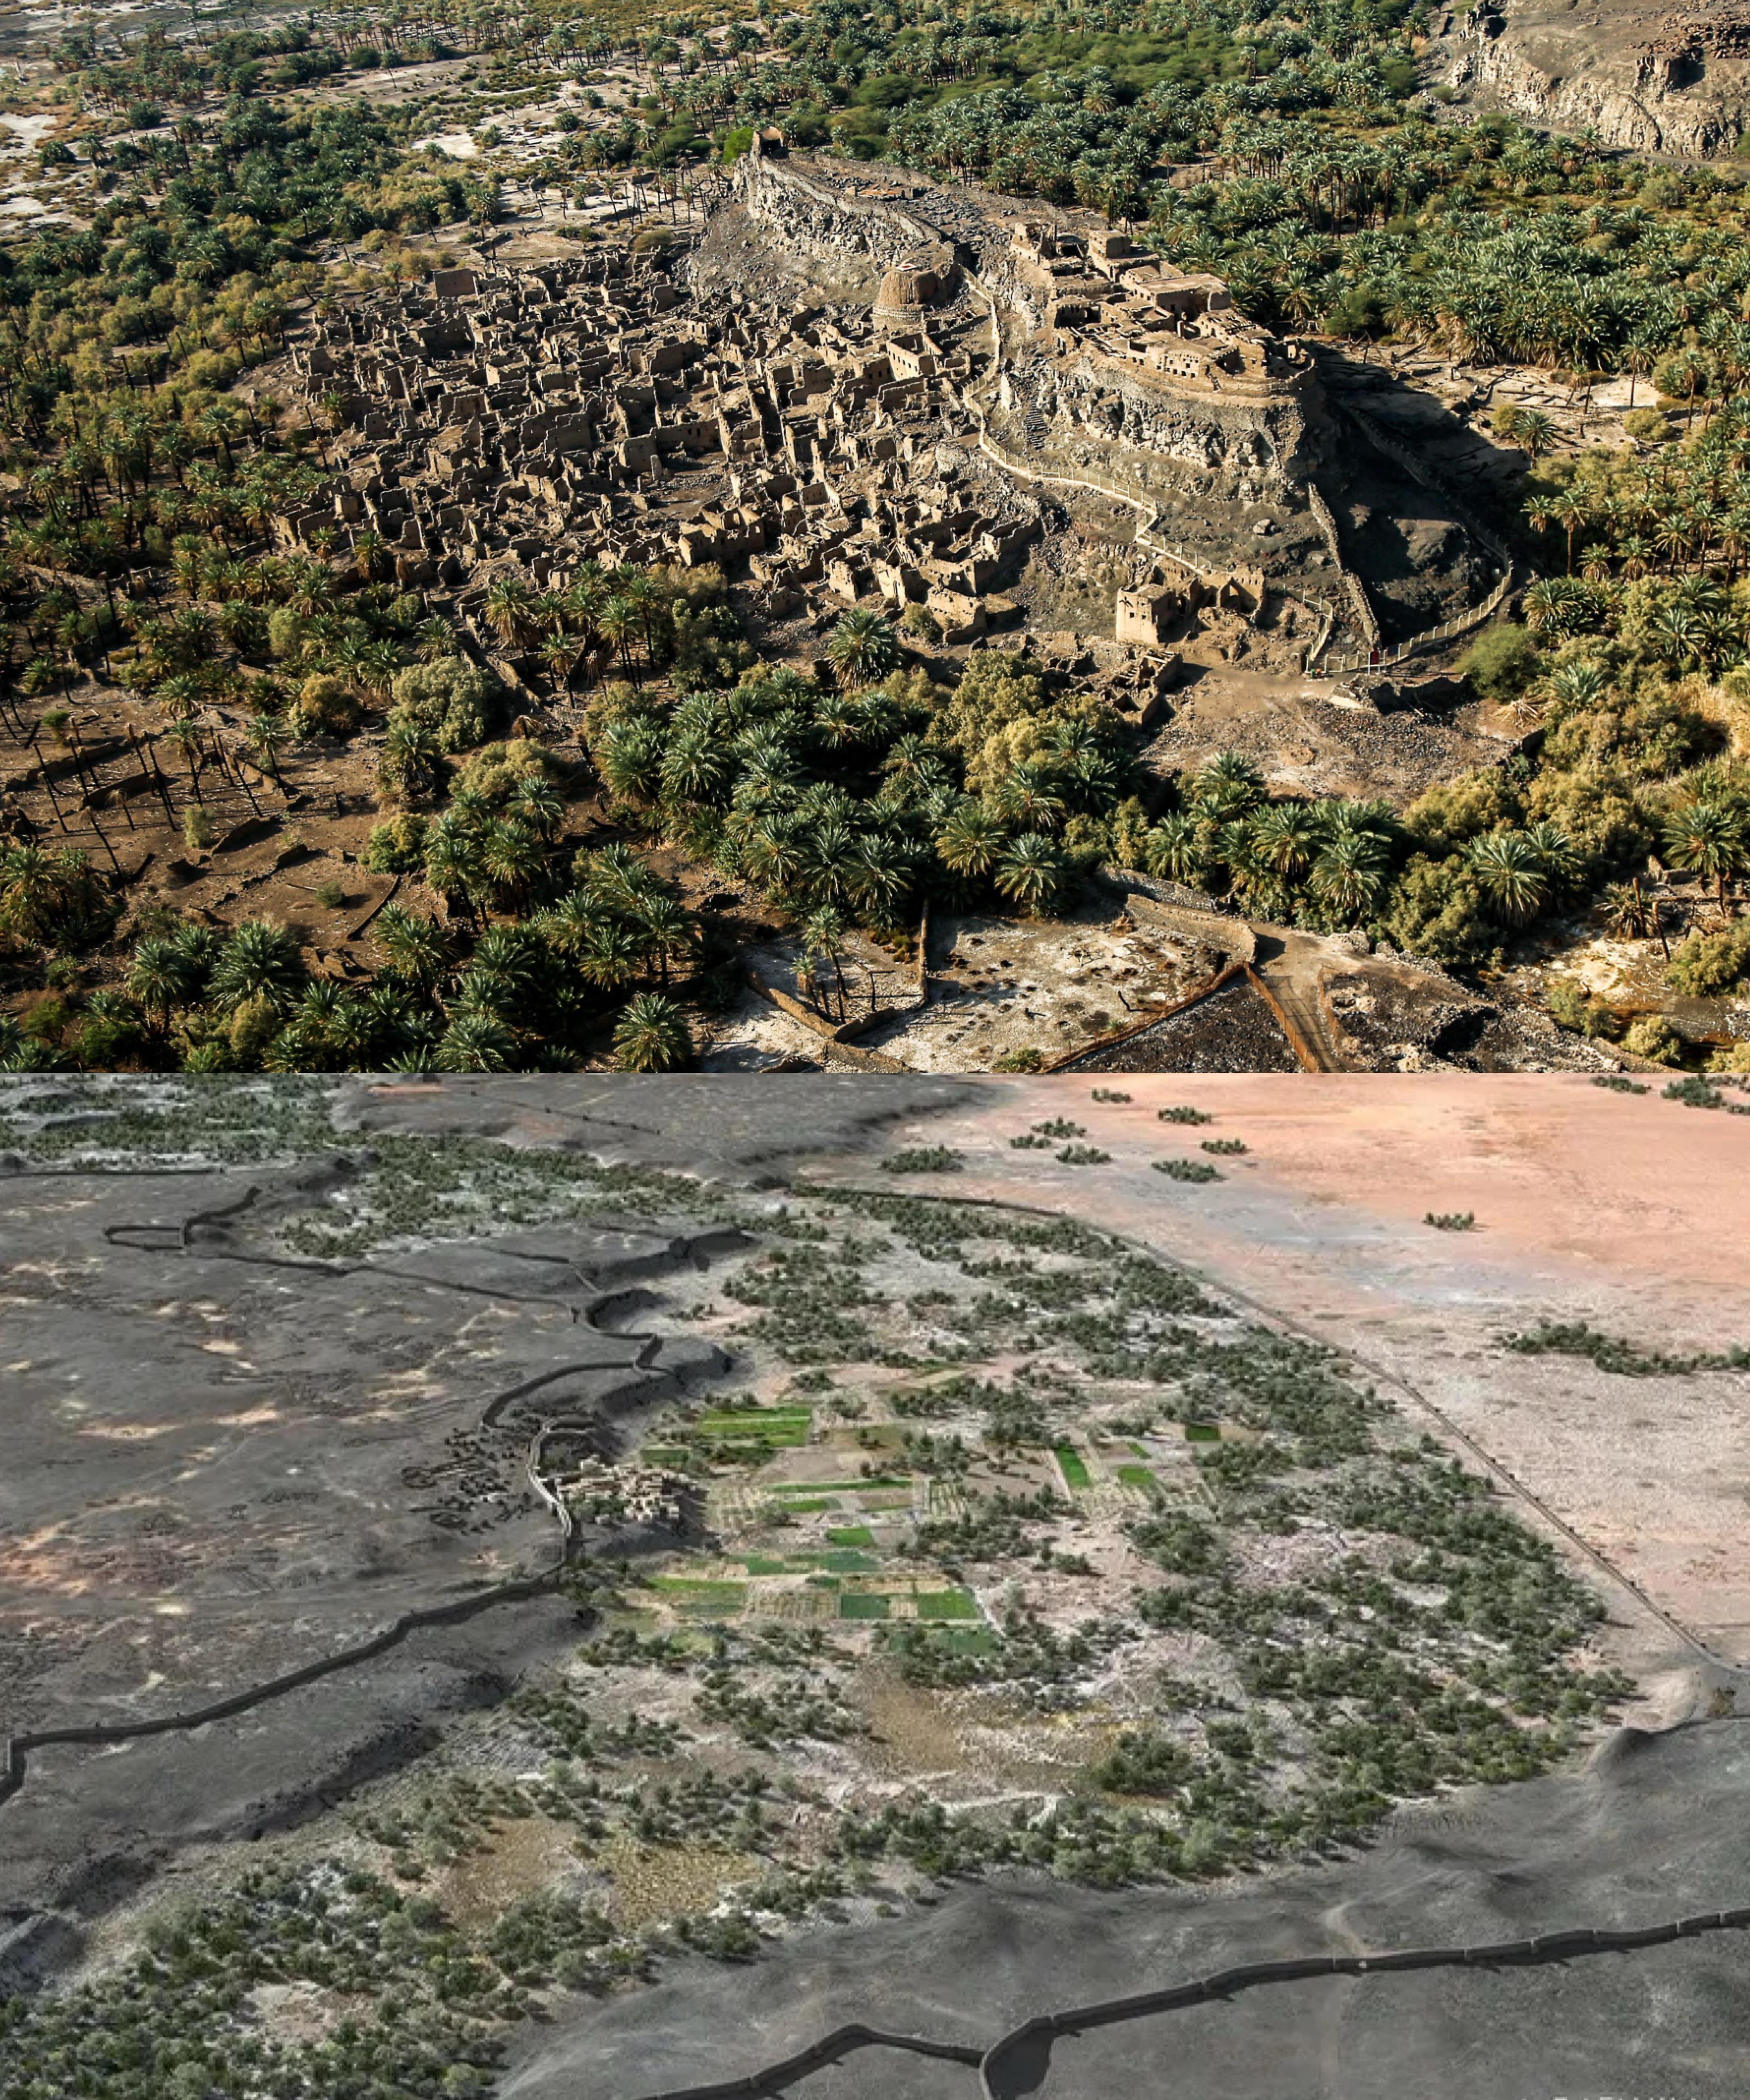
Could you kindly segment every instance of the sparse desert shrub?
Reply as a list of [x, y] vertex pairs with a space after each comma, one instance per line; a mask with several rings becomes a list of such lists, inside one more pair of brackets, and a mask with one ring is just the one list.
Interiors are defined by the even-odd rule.
[[1535, 639], [1525, 627], [1504, 622], [1485, 628], [1466, 652], [1460, 667], [1473, 686], [1483, 698], [1499, 702], [1516, 699], [1526, 691], [1537, 674], [1541, 655]]
[[505, 801], [526, 779], [550, 779], [561, 770], [559, 763], [545, 747], [529, 738], [487, 743], [472, 753], [459, 769], [455, 784], [456, 790], [470, 792], [494, 805]]
[[1154, 1170], [1174, 1180], [1188, 1184], [1209, 1183], [1222, 1179], [1219, 1171], [1209, 1162], [1184, 1158], [1169, 1158], [1153, 1162]]
[[1668, 975], [1673, 990], [1689, 996], [1713, 996], [1730, 994], [1741, 988], [1750, 977], [1750, 917], [1744, 917], [1713, 932], [1693, 931], [1672, 955]]
[[1651, 1062], [1669, 1065], [1680, 1061], [1684, 1041], [1673, 1024], [1663, 1015], [1650, 1015], [1637, 1017], [1629, 1025], [1622, 1039], [1624, 1049]]
[[1546, 986], [1545, 996], [1547, 1010], [1560, 1026], [1587, 1037], [1614, 1039], [1620, 1030], [1620, 1023], [1608, 1004], [1589, 993], [1574, 978], [1556, 978]]
[[417, 814], [403, 812], [387, 818], [372, 827], [360, 857], [361, 864], [372, 872], [391, 874], [409, 872], [422, 864], [426, 825], [426, 818]]

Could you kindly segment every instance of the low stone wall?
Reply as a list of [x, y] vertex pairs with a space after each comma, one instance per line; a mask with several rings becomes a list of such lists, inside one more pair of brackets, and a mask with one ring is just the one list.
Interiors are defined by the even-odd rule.
[[[1370, 651], [1381, 646], [1382, 636], [1376, 614], [1362, 580], [1347, 564], [1334, 514], [1316, 482], [1307, 483], [1308, 505], [1320, 527], [1360, 629]], [[1337, 624], [1334, 616], [1328, 620], [1320, 640], [1307, 658], [1307, 668], [1311, 669], [1328, 643]]]
[[[1344, 402], [1338, 412], [1369, 444], [1443, 502], [1462, 528], [1492, 555], [1501, 571], [1494, 586], [1482, 601], [1466, 611], [1422, 630], [1388, 651], [1383, 648], [1376, 622], [1367, 630], [1368, 650], [1340, 656], [1319, 664], [1319, 675], [1333, 677], [1399, 662], [1441, 646], [1488, 622], [1526, 579], [1507, 545], [1456, 496], [1427, 462], [1363, 411]], [[1309, 671], [1318, 660], [1316, 653], [1307, 660]], [[1320, 496], [1316, 507], [1329, 514]]]

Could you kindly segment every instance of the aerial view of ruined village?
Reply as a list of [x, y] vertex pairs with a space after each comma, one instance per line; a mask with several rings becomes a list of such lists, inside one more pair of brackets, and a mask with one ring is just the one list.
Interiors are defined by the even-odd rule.
[[1135, 18], [1088, 7], [728, 7], [715, 15], [558, 1], [531, 10], [16, 6], [0, 14], [0, 1064], [20, 1070], [1563, 1071], [1742, 1074], [1750, 1065], [1750, 929], [1736, 893], [1750, 858], [1750, 18], [1735, 1], [1667, 18], [1631, 7], [1152, 0]]
[[1743, 0], [0, 0], [0, 2100], [1737, 2100], [1750, 2049], [1750, 9]]

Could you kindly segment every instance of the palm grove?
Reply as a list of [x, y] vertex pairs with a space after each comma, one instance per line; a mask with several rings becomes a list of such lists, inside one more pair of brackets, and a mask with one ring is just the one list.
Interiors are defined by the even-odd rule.
[[[1651, 851], [1708, 878], [1718, 911], [1675, 951], [1678, 989], [1729, 990], [1750, 964], [1731, 898], [1750, 833], [1731, 712], [1745, 677], [1750, 413], [1733, 399], [1749, 364], [1742, 185], [1716, 171], [1658, 170], [1497, 122], [1457, 130], [1412, 104], [1411, 11], [1329, 6], [1288, 20], [1256, 4], [1010, 12], [916, 7], [866, 17], [837, 2], [800, 15], [765, 10], [726, 39], [696, 16], [594, 28], [561, 10], [538, 44], [500, 19], [399, 25], [395, 35], [472, 38], [508, 88], [619, 53], [648, 77], [641, 117], [560, 139], [555, 173], [602, 162], [734, 153], [751, 122], [782, 114], [800, 140], [1136, 216], [1168, 257], [1226, 276], [1242, 306], [1269, 324], [1646, 378], [1643, 458], [1553, 458], [1535, 412], [1502, 424], [1532, 467], [1519, 534], [1545, 575], [1526, 596], [1527, 627], [1492, 630], [1472, 653], [1473, 680], [1538, 729], [1526, 757], [1434, 791], [1411, 809], [1280, 796], [1234, 757], [1160, 788], [1109, 713], [986, 653], [950, 688], [904, 662], [898, 635], [872, 613], [846, 615], [821, 679], [756, 661], [719, 578], [591, 569], [558, 593], [500, 582], [485, 615], [584, 724], [587, 769], [509, 730], [505, 699], [417, 594], [398, 591], [372, 537], [280, 559], [265, 552], [267, 522], [320, 480], [332, 436], [321, 419], [232, 382], [273, 355], [296, 303], [328, 294], [337, 245], [404, 236], [500, 209], [492, 183], [411, 145], [422, 105], [289, 108], [272, 90], [383, 52], [337, 13], [303, 29], [177, 46], [149, 37], [118, 56], [71, 40], [60, 64], [104, 191], [87, 230], [46, 232], [0, 254], [11, 501], [3, 565], [6, 722], [47, 774], [48, 822], [16, 827], [0, 870], [13, 990], [42, 992], [0, 1031], [8, 1063], [500, 1066], [596, 1055], [655, 1067], [688, 1054], [679, 990], [723, 957], [635, 851], [580, 852], [566, 827], [578, 796], [597, 794], [629, 840], [669, 840], [788, 912], [823, 974], [851, 923], [897, 932], [928, 898], [1048, 911], [1091, 866], [1113, 858], [1232, 896], [1254, 915], [1319, 927], [1368, 926], [1399, 946], [1458, 965], [1488, 963], [1541, 915], [1597, 900], [1616, 931], [1665, 936], [1640, 876]], [[221, 932], [123, 911], [113, 832], [133, 819], [90, 785], [71, 699], [107, 695], [156, 800], [199, 848], [214, 787], [270, 803], [302, 752], [369, 734], [381, 810], [366, 862], [425, 885], [375, 920], [377, 968], [362, 988], [314, 981], [293, 932], [262, 921]], [[203, 110], [139, 144], [132, 134], [177, 102]], [[1169, 188], [1163, 167], [1197, 156], [1207, 180]], [[1609, 1028], [1609, 1017], [1569, 1002], [1574, 1025]]]

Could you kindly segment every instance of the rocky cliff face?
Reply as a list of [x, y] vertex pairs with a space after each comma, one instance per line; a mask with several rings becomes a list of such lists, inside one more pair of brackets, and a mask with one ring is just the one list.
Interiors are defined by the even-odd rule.
[[1040, 356], [1025, 360], [1006, 376], [1007, 430], [1026, 434], [1030, 448], [1066, 473], [1093, 472], [1141, 500], [1170, 505], [1194, 491], [1199, 496], [1245, 506], [1294, 501], [1316, 472], [1328, 466], [1332, 427], [1316, 380], [1297, 393], [1252, 399], [1180, 396], [1111, 362]]
[[786, 243], [801, 247], [823, 247], [845, 255], [866, 258], [872, 268], [884, 273], [903, 270], [928, 272], [942, 288], [950, 282], [957, 266], [955, 247], [941, 238], [939, 229], [907, 209], [901, 186], [872, 180], [841, 192], [788, 159], [771, 161], [750, 156], [738, 165], [737, 187], [742, 202], [753, 218]]
[[1435, 43], [1451, 84], [1544, 127], [1566, 132], [1594, 131], [1605, 144], [1636, 151], [1708, 157], [1733, 151], [1750, 122], [1750, 11], [1741, 0], [1673, 12], [1637, 0], [1573, 0], [1565, 6], [1543, 0], [1509, 1], [1505, 8], [1485, 7]]

